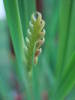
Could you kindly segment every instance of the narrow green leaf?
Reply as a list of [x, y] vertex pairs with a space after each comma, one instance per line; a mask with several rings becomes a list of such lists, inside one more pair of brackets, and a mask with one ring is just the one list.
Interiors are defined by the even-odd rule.
[[56, 71], [58, 76], [60, 74], [62, 69], [63, 69], [65, 58], [67, 45], [69, 33], [70, 22], [71, 12], [72, 4], [72, 0], [66, 0], [68, 1], [62, 0], [60, 0], [60, 5], [59, 18], [59, 44], [58, 53], [57, 62]]
[[18, 0], [19, 8], [20, 15], [22, 27], [24, 38], [25, 38], [27, 31], [27, 29], [29, 25], [29, 21], [32, 13], [35, 12], [36, 8], [35, 7], [35, 0], [32, 0], [32, 4], [31, 6], [31, 1], [25, 0]]
[[34, 100], [41, 100], [40, 95], [40, 91], [39, 84], [40, 86], [39, 81], [40, 81], [38, 77], [39, 76], [38, 73], [38, 66], [34, 65], [32, 69], [32, 88], [33, 96]]
[[21, 23], [19, 11], [18, 4], [18, 0], [12, 0], [14, 1], [10, 0], [4, 0], [4, 4], [6, 12], [8, 23], [10, 30], [12, 40], [13, 44], [16, 57], [17, 62], [18, 64], [18, 68], [17, 69], [19, 73], [18, 76], [21, 81], [23, 81], [24, 85], [24, 88], [26, 92], [28, 100], [30, 100], [31, 96], [29, 95], [31, 94], [29, 88], [30, 90], [29, 86], [26, 71], [24, 60], [25, 60], [24, 57], [25, 57], [24, 52], [24, 37], [23, 36]]
[[56, 3], [56, 0], [44, 0], [43, 3], [43, 10], [42, 8], [43, 12], [43, 15], [46, 22], [46, 39], [44, 51], [46, 55], [47, 63], [51, 64], [51, 66], [50, 66], [52, 71], [53, 71], [54, 74], [55, 72], [56, 61], [57, 49], [57, 44], [56, 37], [58, 26], [58, 14], [59, 2], [57, 1]]
[[74, 53], [75, 49], [75, 0], [73, 0], [72, 4], [73, 2], [72, 7], [71, 21], [69, 34], [69, 38], [68, 42], [67, 53], [65, 63], [67, 64], [72, 54]]
[[[68, 66], [67, 64], [67, 68], [65, 65], [66, 69], [64, 73], [63, 77], [61, 77], [61, 81], [58, 83], [60, 83], [57, 91], [56, 92], [56, 97], [58, 98], [62, 98], [61, 99], [66, 97], [71, 91], [72, 89], [75, 85], [75, 76], [74, 78], [75, 74], [75, 52], [71, 58], [71, 61], [70, 59]], [[57, 99], [57, 100], [58, 100], [59, 99]]]
[[8, 21], [8, 23], [10, 30], [12, 40], [15, 52], [16, 56], [19, 62], [21, 59], [21, 62], [24, 58], [23, 59], [24, 55], [23, 56], [24, 52], [24, 50], [23, 52], [24, 48], [24, 42], [22, 30], [20, 18], [19, 13], [18, 4], [17, 0], [13, 0], [13, 2], [10, 0], [4, 0], [4, 3], [7, 17]]

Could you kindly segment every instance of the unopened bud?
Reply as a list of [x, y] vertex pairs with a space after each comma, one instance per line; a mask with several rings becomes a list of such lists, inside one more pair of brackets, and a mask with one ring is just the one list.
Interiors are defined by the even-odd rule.
[[44, 38], [40, 40], [39, 40], [36, 45], [37, 48], [40, 48], [42, 44], [43, 45], [45, 41], [45, 38]]

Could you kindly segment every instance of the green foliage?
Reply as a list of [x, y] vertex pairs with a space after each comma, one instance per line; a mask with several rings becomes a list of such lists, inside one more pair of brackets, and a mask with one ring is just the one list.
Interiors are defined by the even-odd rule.
[[[32, 0], [32, 6], [30, 0], [18, 0], [18, 4], [19, 8], [20, 16], [22, 27], [22, 29], [24, 37], [25, 38], [27, 31], [27, 30], [31, 16], [32, 13], [36, 11], [36, 9], [35, 0]], [[30, 6], [30, 10], [29, 8]], [[30, 3], [29, 4], [29, 2], [30, 2]]]
[[25, 88], [27, 92], [26, 92], [28, 96], [28, 99], [29, 100], [30, 100], [29, 97], [30, 98], [29, 94], [30, 96], [29, 91], [30, 91], [29, 88], [27, 81], [26, 69], [25, 71], [24, 68], [25, 70], [24, 58], [25, 60], [24, 51], [24, 39], [22, 29], [20, 17], [19, 14], [20, 16], [19, 12], [18, 1], [16, 0], [17, 1], [13, 0], [13, 5], [11, 1], [12, 0], [5, 1], [7, 0], [4, 0], [5, 10], [6, 8], [6, 13], [8, 21], [9, 26], [12, 39], [13, 44], [16, 57], [18, 65], [18, 69], [17, 67], [19, 79], [23, 81], [24, 85], [24, 89]]
[[[17, 65], [15, 65], [16, 72], [20, 82], [21, 81], [22, 81], [24, 90], [23, 91], [25, 97], [27, 97], [27, 100], [40, 100], [45, 96], [47, 91], [47, 96], [49, 100], [63, 100], [68, 97], [68, 96], [71, 92], [74, 94], [75, 91], [71, 90], [74, 88], [75, 84], [75, 77], [74, 79], [75, 73], [75, 39], [74, 41], [75, 35], [75, 27], [74, 29], [75, 23], [75, 0], [43, 0], [43, 10], [42, 8], [43, 14], [43, 18], [45, 19], [46, 23], [46, 41], [44, 46], [43, 47], [43, 52], [39, 58], [40, 59], [37, 65], [37, 61], [38, 56], [40, 53], [40, 46], [43, 44], [44, 40], [44, 33], [45, 35], [44, 27], [45, 23], [42, 19], [41, 13], [35, 13], [36, 11], [36, 0], [4, 0], [4, 4], [9, 27], [13, 45], [15, 53], [16, 58], [15, 63], [16, 61]], [[6, 100], [12, 100], [8, 94], [8, 92], [12, 90], [9, 88], [8, 84], [4, 84], [4, 80], [2, 80], [2, 78], [4, 76], [0, 76], [0, 92], [4, 100], [5, 100], [5, 96], [9, 98]], [[42, 98], [42, 94], [44, 94], [43, 96]], [[75, 96], [73, 96], [74, 98], [75, 100]]]
[[56, 100], [60, 99], [64, 99], [64, 97], [66, 97], [70, 91], [71, 91], [75, 84], [75, 80], [74, 76], [75, 72], [75, 66], [74, 68], [75, 64], [75, 53], [74, 53], [69, 62], [67, 66], [64, 67], [66, 67], [62, 77], [61, 76], [61, 80], [60, 80], [58, 88], [56, 92], [57, 92], [56, 95], [55, 99], [56, 98], [58, 99]]
[[65, 0], [61, 0], [60, 2], [60, 6], [59, 19], [59, 42], [60, 40], [59, 45], [58, 52], [57, 65], [56, 69], [58, 74], [59, 75], [63, 69], [65, 58], [65, 57], [67, 50], [68, 39], [69, 35], [68, 36], [69, 33], [70, 23], [71, 9], [71, 5], [72, 1], [70, 0], [68, 0], [66, 3]]

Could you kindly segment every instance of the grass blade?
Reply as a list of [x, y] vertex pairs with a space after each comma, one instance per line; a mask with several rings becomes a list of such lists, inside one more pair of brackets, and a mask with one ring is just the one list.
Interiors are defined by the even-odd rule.
[[35, 12], [36, 9], [35, 4], [35, 0], [32, 0], [32, 4], [31, 6], [31, 1], [25, 0], [18, 0], [19, 8], [20, 16], [22, 27], [24, 38], [25, 38], [27, 31], [27, 29], [29, 25], [29, 21], [32, 13]]
[[28, 83], [27, 78], [26, 71], [25, 73], [26, 69], [25, 71], [24, 55], [24, 40], [23, 36], [21, 23], [19, 11], [18, 5], [18, 1], [16, 0], [10, 1], [12, 0], [4, 0], [4, 4], [6, 12], [8, 23], [10, 30], [12, 40], [13, 44], [16, 57], [16, 58], [18, 64], [18, 68], [17, 69], [19, 73], [18, 75], [20, 80], [23, 81], [25, 90], [26, 90], [26, 95], [27, 93], [28, 100], [30, 100], [30, 92]]
[[56, 70], [58, 76], [60, 74], [62, 69], [63, 69], [65, 59], [66, 51], [67, 44], [69, 33], [70, 22], [71, 12], [72, 0], [66, 0], [68, 1], [62, 0], [60, 2], [60, 9], [59, 18], [60, 16], [59, 22], [59, 26], [60, 24], [59, 29], [59, 45], [58, 52], [57, 63]]
[[38, 66], [34, 65], [32, 69], [32, 88], [34, 100], [41, 100], [40, 95], [39, 80], [38, 75], [39, 77], [38, 72]]
[[65, 60], [66, 64], [67, 64], [72, 54], [74, 53], [75, 49], [75, 37], [74, 39], [75, 35], [75, 29], [74, 25], [75, 27], [75, 22], [74, 17], [75, 19], [75, 12], [74, 14], [75, 10], [75, 1], [73, 0], [72, 10], [71, 21], [69, 35], [69, 37], [67, 50], [66, 61]]
[[71, 60], [70, 60], [68, 65], [67, 66], [63, 76], [61, 79], [58, 89], [56, 93], [57, 100], [59, 99], [57, 98], [61, 98], [62, 99], [63, 98], [64, 99], [70, 92], [74, 86], [75, 84], [75, 76], [74, 78], [75, 72], [75, 52], [71, 58]]

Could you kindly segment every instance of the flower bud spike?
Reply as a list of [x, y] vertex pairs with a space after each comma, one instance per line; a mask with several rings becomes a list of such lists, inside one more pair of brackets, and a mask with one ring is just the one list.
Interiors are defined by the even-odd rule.
[[29, 45], [29, 40], [26, 36], [26, 40], [25, 38], [26, 41], [26, 44]]
[[33, 25], [30, 20], [29, 25], [31, 29], [33, 29]]
[[37, 56], [38, 57], [42, 51], [41, 47], [40, 49], [37, 49], [35, 53], [35, 58]]
[[27, 30], [28, 36], [30, 38], [32, 34], [31, 35], [30, 29]]
[[33, 12], [31, 19], [33, 24], [36, 22], [36, 19]]
[[[41, 13], [37, 12], [35, 15], [36, 19], [37, 18], [37, 20], [41, 21], [42, 17]], [[37, 16], [37, 17], [36, 17], [36, 16]]]
[[45, 31], [41, 31], [43, 32], [40, 32], [40, 36], [42, 39], [45, 35]]
[[44, 43], [45, 42], [45, 38], [42, 39], [37, 42], [36, 48], [40, 48]]
[[[33, 60], [36, 65], [38, 61], [38, 57], [42, 51], [42, 49], [40, 48], [43, 43], [44, 43], [45, 39], [44, 38], [45, 32], [44, 28], [45, 22], [42, 18], [42, 17], [41, 13], [37, 12], [38, 13], [32, 14], [31, 21], [29, 23], [29, 29], [27, 30], [28, 36], [27, 35], [26, 39], [25, 43], [26, 41], [25, 51], [26, 55], [25, 53], [25, 57], [27, 61], [26, 65], [28, 70], [28, 71], [32, 70], [32, 66], [33, 62]], [[35, 47], [35, 51], [34, 49]]]

